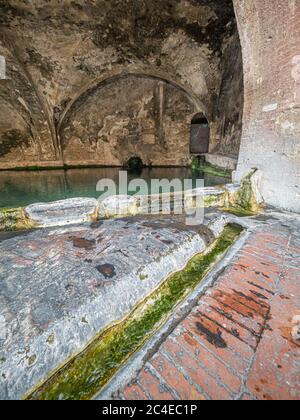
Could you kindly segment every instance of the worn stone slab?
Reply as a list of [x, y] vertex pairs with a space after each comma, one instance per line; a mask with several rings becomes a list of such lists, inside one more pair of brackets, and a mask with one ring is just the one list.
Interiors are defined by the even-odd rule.
[[128, 215], [135, 216], [138, 212], [138, 201], [135, 197], [124, 195], [115, 195], [106, 198], [99, 202], [99, 207], [98, 216], [101, 218], [106, 218], [118, 216], [130, 216]]
[[[158, 214], [171, 208], [176, 210], [177, 209], [189, 210], [200, 206], [207, 207], [214, 207], [223, 206], [225, 198], [225, 192], [223, 188], [219, 187], [205, 187], [201, 188], [197, 188], [183, 192], [176, 192], [169, 195], [163, 194], [151, 196], [151, 207], [150, 204], [149, 197], [145, 196], [137, 196], [138, 202], [137, 214], [147, 214], [150, 208], [156, 208], [161, 210], [156, 212]], [[170, 203], [164, 204], [164, 197], [170, 197]]]
[[[84, 225], [36, 231], [0, 241], [0, 323], [1, 327], [0, 374], [0, 399], [20, 399], [36, 384], [43, 380], [56, 368], [62, 364], [71, 356], [81, 351], [94, 336], [113, 322], [122, 318], [131, 311], [134, 306], [173, 272], [182, 269], [190, 258], [206, 249], [207, 243], [214, 235], [209, 229], [199, 226], [189, 227], [185, 225], [183, 217], [145, 217], [110, 220]], [[224, 218], [215, 221], [216, 225], [228, 223]], [[213, 224], [213, 216], [206, 223]]]
[[48, 203], [38, 203], [26, 207], [25, 212], [28, 218], [39, 226], [44, 227], [62, 226], [67, 225], [88, 222], [94, 220], [96, 216], [98, 203], [96, 199], [90, 198], [73, 198], [71, 199], [64, 200]]

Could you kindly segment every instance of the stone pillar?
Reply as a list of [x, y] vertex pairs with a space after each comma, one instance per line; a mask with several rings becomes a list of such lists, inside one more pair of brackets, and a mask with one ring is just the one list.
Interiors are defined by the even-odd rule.
[[156, 96], [157, 115], [156, 126], [157, 137], [159, 141], [159, 144], [163, 147], [165, 147], [165, 141], [164, 124], [165, 102], [165, 83], [163, 82], [159, 82], [157, 83], [155, 96]]
[[281, 208], [293, 211], [300, 212], [300, 57], [300, 0], [233, 0], [239, 28], [243, 55], [245, 87], [245, 100], [242, 141], [236, 178], [237, 182], [254, 167], [260, 169], [263, 175], [261, 191], [266, 203]]

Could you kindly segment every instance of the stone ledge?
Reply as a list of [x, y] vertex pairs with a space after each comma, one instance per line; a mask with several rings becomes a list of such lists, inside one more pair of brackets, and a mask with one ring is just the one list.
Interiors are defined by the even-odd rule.
[[[42, 203], [30, 205], [25, 209], [18, 209], [14, 214], [14, 218], [13, 222], [4, 220], [6, 216], [0, 212], [0, 230], [9, 230], [26, 229], [34, 227], [47, 227], [64, 226], [112, 218], [118, 218], [126, 216], [149, 215], [149, 196], [125, 196], [111, 196], [100, 202], [92, 198], [77, 198], [48, 203]], [[202, 206], [205, 208], [216, 207], [226, 209], [236, 209], [241, 211], [245, 210], [249, 213], [258, 213], [263, 205], [263, 199], [259, 193], [259, 183], [260, 175], [259, 171], [253, 170], [248, 176], [243, 179], [241, 184], [226, 184], [222, 186], [212, 187], [205, 187], [186, 191], [184, 197], [182, 192], [171, 193], [171, 202], [166, 204], [163, 200], [164, 196], [169, 197], [169, 194], [151, 195], [151, 202], [152, 206], [157, 206], [157, 211], [150, 214], [169, 214], [170, 210], [178, 214], [177, 209], [183, 208], [188, 212]]]
[[[25, 214], [29, 221], [37, 227], [49, 227], [69, 225], [111, 218], [128, 216], [145, 215], [149, 214], [149, 196], [138, 196], [134, 197], [121, 195], [123, 196], [111, 196], [99, 202], [95, 199], [85, 198], [79, 198], [63, 200], [55, 202], [33, 204], [25, 208]], [[226, 194], [223, 188], [219, 187], [207, 187], [187, 191], [185, 197], [185, 208], [190, 209], [194, 209], [198, 196], [203, 197], [204, 207], [214, 207], [223, 206]], [[171, 193], [171, 207], [182, 206], [183, 193], [181, 192]], [[159, 204], [164, 197], [169, 197], [168, 193], [155, 196], [151, 196], [152, 204]], [[168, 208], [168, 204], [156, 213], [159, 214]]]
[[98, 203], [96, 199], [88, 198], [76, 198], [74, 199], [70, 199], [48, 203], [40, 203], [31, 205], [25, 208], [25, 213], [28, 218], [39, 227], [47, 227], [60, 226], [95, 221], [97, 216], [97, 211]]
[[206, 162], [217, 167], [228, 170], [236, 170], [238, 161], [239, 160], [235, 157], [217, 154], [206, 154], [205, 156]]
[[114, 196], [111, 196], [99, 202], [98, 217], [103, 218], [117, 217], [128, 216], [135, 216], [138, 212], [138, 199], [134, 197], [125, 195], [118, 195]]

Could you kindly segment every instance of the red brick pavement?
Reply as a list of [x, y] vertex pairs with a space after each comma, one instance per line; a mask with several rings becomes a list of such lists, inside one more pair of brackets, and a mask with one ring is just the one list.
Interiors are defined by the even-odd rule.
[[267, 229], [252, 234], [233, 262], [219, 278], [215, 286], [204, 295], [193, 310], [164, 342], [157, 352], [145, 366], [135, 380], [120, 392], [120, 399], [181, 400], [219, 400], [240, 399], [245, 400], [300, 399], [300, 343], [293, 341], [291, 333], [293, 326], [293, 317], [300, 314], [300, 295], [299, 291], [300, 275], [300, 242], [290, 234], [287, 228], [275, 228], [271, 231]]

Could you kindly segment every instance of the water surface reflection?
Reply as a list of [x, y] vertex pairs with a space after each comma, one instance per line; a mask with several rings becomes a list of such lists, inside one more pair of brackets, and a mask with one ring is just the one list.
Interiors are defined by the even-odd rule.
[[[96, 190], [96, 186], [99, 180], [106, 178], [114, 180], [118, 184], [120, 168], [90, 168], [88, 169], [56, 170], [46, 171], [37, 171], [33, 172], [27, 171], [8, 171], [0, 172], [0, 207], [10, 207], [25, 206], [33, 203], [53, 201], [77, 197], [91, 197], [98, 198], [99, 194]], [[166, 178], [170, 180], [177, 178], [183, 180], [200, 178], [204, 179], [205, 186], [212, 186], [227, 183], [228, 179], [205, 174], [194, 173], [188, 168], [145, 168], [139, 175], [135, 174], [128, 174], [129, 181], [136, 178], [145, 179], [150, 186], [151, 179], [161, 179]]]

